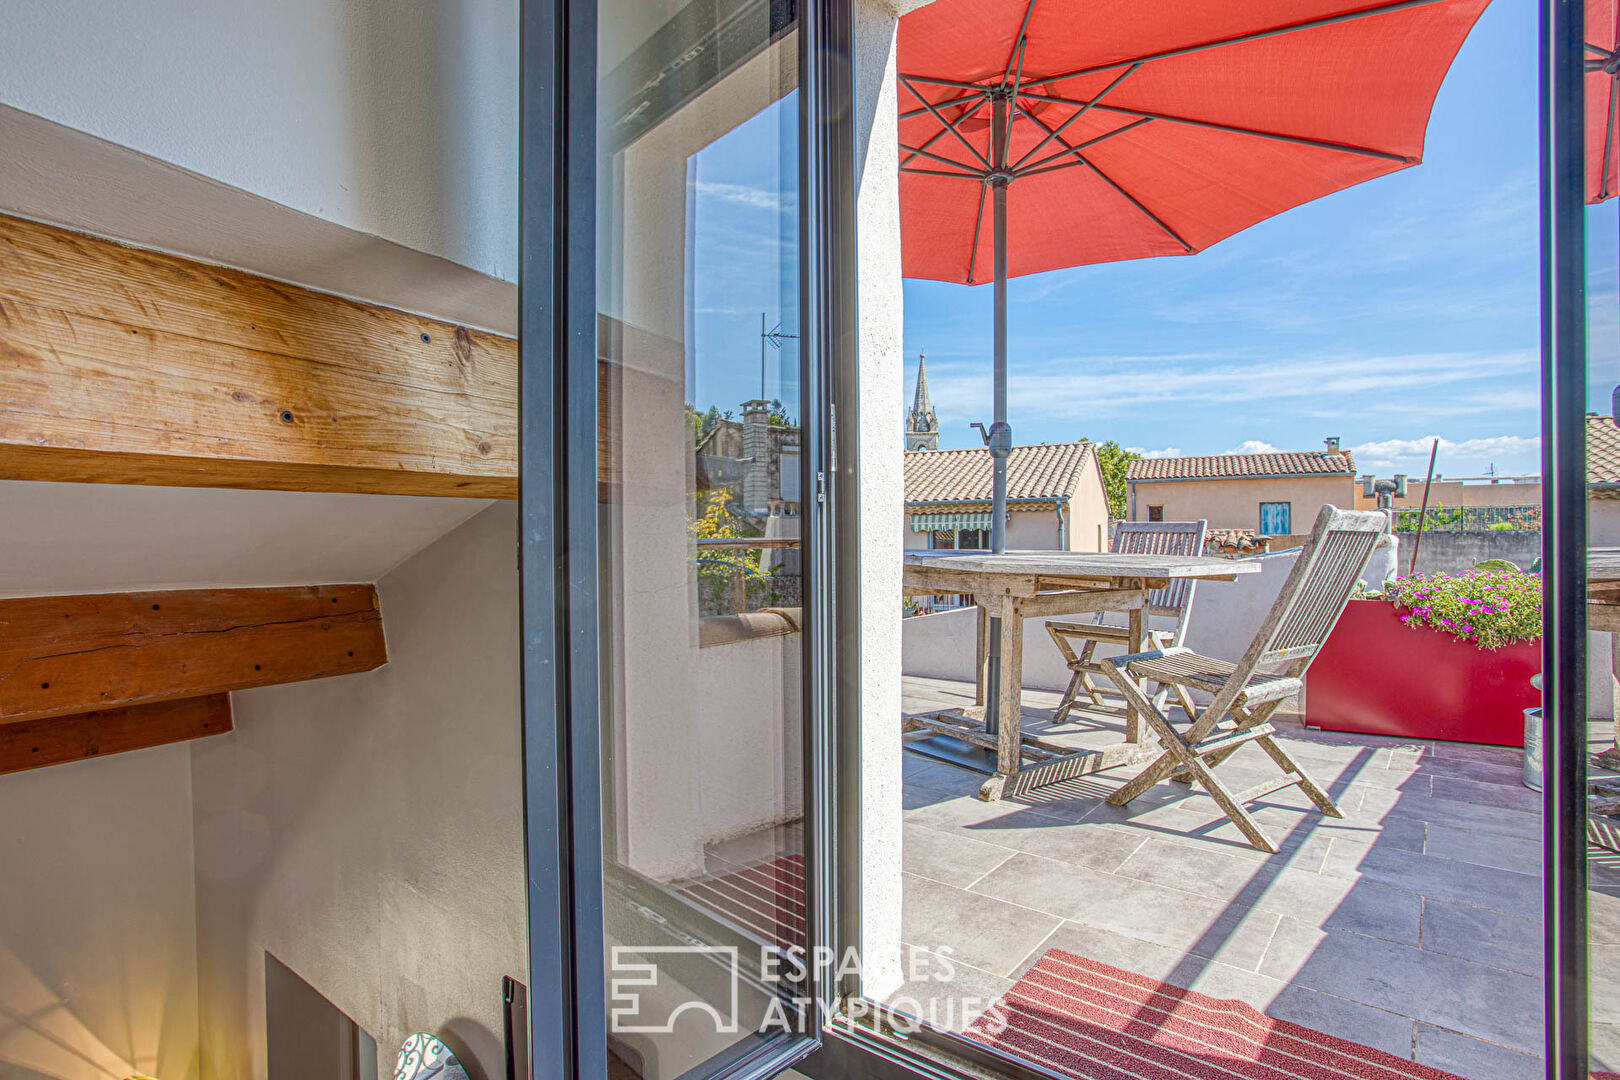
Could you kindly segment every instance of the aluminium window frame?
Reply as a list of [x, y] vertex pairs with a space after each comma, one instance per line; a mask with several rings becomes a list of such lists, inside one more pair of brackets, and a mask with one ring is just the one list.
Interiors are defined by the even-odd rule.
[[[599, 691], [597, 475], [597, 0], [522, 0], [520, 18], [519, 520], [524, 806], [529, 948], [530, 1076], [538, 1080], [605, 1080], [608, 1070]], [[835, 426], [830, 389], [839, 380], [852, 387], [855, 379], [854, 148], [851, 120], [852, 0], [773, 0], [796, 7], [800, 80], [801, 480], [805, 587], [804, 613], [807, 921], [811, 942], [828, 940], [838, 919], [858, 925], [858, 909], [836, 908], [826, 884], [838, 825], [817, 779], [832, 768], [831, 716], [851, 701], [834, 668], [833, 611], [847, 593], [834, 569], [841, 553], [832, 546], [855, 533], [836, 526], [840, 502], [852, 504], [853, 484], [839, 485], [834, 462], [854, 476], [854, 425]], [[802, 1034], [713, 1059], [685, 1075], [693, 1079], [759, 1080], [779, 1073], [818, 1049], [820, 1017], [830, 1010], [835, 992], [813, 967], [810, 991], [817, 1008]]]

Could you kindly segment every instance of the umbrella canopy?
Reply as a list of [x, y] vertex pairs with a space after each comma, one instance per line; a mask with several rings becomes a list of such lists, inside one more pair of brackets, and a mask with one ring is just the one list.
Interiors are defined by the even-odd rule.
[[[1195, 253], [1250, 225], [1307, 201], [1419, 162], [1432, 102], [1456, 53], [1489, 0], [1154, 0], [939, 0], [902, 18], [898, 38], [903, 272], [906, 276], [975, 284], [994, 274], [989, 180], [1000, 174], [1011, 185], [1006, 224], [1008, 276], [1116, 260]], [[997, 99], [1008, 105], [1005, 151], [991, 145]]]
[[1615, 0], [1587, 0], [1584, 11], [1586, 66], [1584, 85], [1585, 115], [1585, 194], [1587, 203], [1596, 204], [1614, 197], [1620, 183], [1620, 141], [1617, 137], [1617, 120], [1620, 116], [1620, 7]]

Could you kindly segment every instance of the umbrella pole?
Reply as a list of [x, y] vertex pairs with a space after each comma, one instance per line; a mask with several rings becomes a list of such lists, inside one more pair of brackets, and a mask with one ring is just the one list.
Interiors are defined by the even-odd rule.
[[[1007, 486], [1007, 461], [1011, 447], [1011, 434], [1007, 419], [1007, 316], [1006, 215], [1008, 178], [1005, 171], [1009, 101], [1000, 93], [992, 99], [991, 156], [997, 170], [990, 177], [993, 213], [992, 224], [994, 281], [993, 288], [993, 421], [987, 438], [993, 467], [992, 507], [990, 539], [992, 554], [1001, 554], [1006, 550]], [[999, 732], [999, 694], [1001, 661], [1001, 619], [990, 618], [989, 629], [986, 699], [986, 731], [993, 736]]]

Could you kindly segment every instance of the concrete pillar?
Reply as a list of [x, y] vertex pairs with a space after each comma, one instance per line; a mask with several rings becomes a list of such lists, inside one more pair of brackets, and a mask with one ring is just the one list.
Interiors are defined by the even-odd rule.
[[860, 481], [861, 575], [860, 625], [862, 806], [862, 927], [864, 993], [881, 1000], [903, 982], [900, 956], [902, 783], [899, 720], [901, 709], [901, 604], [902, 598], [904, 401], [895, 38], [900, 9], [890, 3], [855, 0], [853, 79], [857, 133], [857, 201], [860, 380], [858, 405]]

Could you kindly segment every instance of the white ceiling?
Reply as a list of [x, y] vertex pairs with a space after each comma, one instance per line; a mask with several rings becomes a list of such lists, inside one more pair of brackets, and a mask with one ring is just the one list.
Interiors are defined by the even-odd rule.
[[168, 588], [374, 582], [398, 564], [491, 504], [487, 500], [0, 481], [0, 597], [129, 591]]

